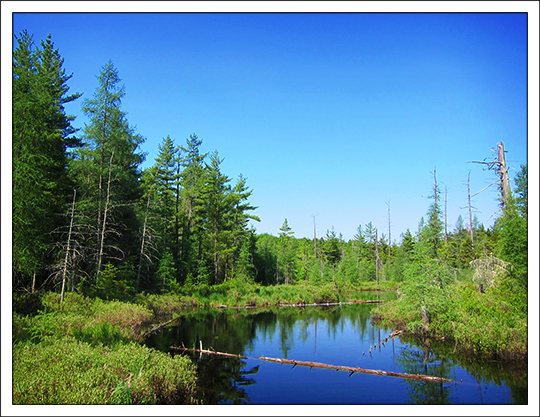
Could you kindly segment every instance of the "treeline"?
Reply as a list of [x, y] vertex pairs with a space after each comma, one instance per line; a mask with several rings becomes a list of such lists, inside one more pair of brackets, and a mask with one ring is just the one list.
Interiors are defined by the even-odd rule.
[[472, 260], [493, 253], [514, 264], [526, 282], [527, 248], [527, 169], [524, 165], [516, 178], [515, 198], [504, 199], [505, 213], [489, 231], [471, 217], [468, 226], [460, 216], [452, 232], [444, 224], [439, 187], [435, 178], [431, 206], [414, 235], [408, 230], [397, 245], [371, 223], [359, 227], [354, 239], [346, 242], [333, 229], [318, 239], [296, 239], [286, 219], [277, 236], [258, 234], [249, 222], [258, 220], [249, 201], [252, 192], [242, 174], [234, 181], [222, 172], [218, 151], [208, 154], [200, 152], [202, 140], [193, 134], [180, 146], [169, 135], [161, 141], [157, 158], [150, 168], [140, 169], [145, 157], [140, 148], [145, 139], [129, 124], [121, 105], [125, 92], [117, 70], [110, 60], [101, 70], [93, 97], [82, 102], [82, 112], [88, 120], [81, 132], [70, 126], [74, 118], [66, 113], [64, 105], [81, 97], [80, 93], [68, 95], [68, 82], [72, 76], [65, 73], [61, 56], [49, 37], [37, 47], [26, 31], [15, 37], [17, 45], [13, 52], [13, 287], [33, 292], [40, 289], [81, 292], [106, 298], [126, 298], [137, 292], [168, 292], [187, 287], [218, 284], [233, 279], [266, 284], [328, 281], [338, 285], [381, 280], [400, 281], [412, 273], [411, 265], [420, 265], [427, 259], [438, 259], [457, 271], [468, 266]]

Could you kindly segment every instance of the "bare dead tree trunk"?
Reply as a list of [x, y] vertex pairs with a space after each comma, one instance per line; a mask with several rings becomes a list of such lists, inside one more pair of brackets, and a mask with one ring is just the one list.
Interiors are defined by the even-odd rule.
[[448, 241], [447, 221], [447, 188], [445, 185], [445, 201], [444, 220], [444, 235], [445, 243], [449, 242]]
[[469, 228], [472, 244], [473, 252], [475, 248], [474, 245], [473, 220], [472, 213], [471, 199], [470, 190], [470, 175], [471, 171], [469, 169], [467, 185], [468, 200], [469, 220]]
[[[434, 207], [437, 208], [438, 206], [438, 194], [437, 189], [438, 191], [436, 174], [436, 170], [435, 168], [433, 173], [434, 177]], [[437, 259], [438, 242], [438, 238], [436, 235], [434, 239], [434, 244], [435, 256]], [[438, 214], [435, 215], [438, 216]]]
[[[509, 183], [508, 170], [506, 165], [504, 145], [502, 141], [499, 143], [497, 143], [497, 152], [498, 156], [496, 161], [467, 161], [471, 163], [476, 163], [483, 164], [487, 165], [489, 169], [492, 169], [497, 172], [500, 178], [500, 186], [502, 197], [502, 203], [503, 207], [505, 207], [510, 196], [511, 192]], [[478, 194], [486, 189], [498, 181], [494, 181], [479, 192], [473, 195], [474, 196]]]
[[74, 215], [74, 211], [76, 196], [76, 191], [74, 188], [74, 194], [72, 206], [70, 223], [68, 235], [67, 245], [64, 262], [62, 276], [62, 285], [61, 292], [60, 303], [63, 302], [65, 285], [67, 269], [69, 255], [71, 247], [70, 248], [73, 222]]
[[389, 201], [386, 203], [388, 207], [388, 228], [389, 232], [388, 237], [389, 255], [389, 260], [390, 262], [391, 252], [391, 229], [390, 210], [390, 201]]
[[379, 230], [375, 229], [375, 242], [376, 260], [376, 280], [378, 286], [379, 284], [379, 260], [378, 241], [378, 231]]
[[502, 141], [497, 144], [498, 150], [499, 174], [501, 179], [502, 185], [502, 190], [505, 207], [507, 203], [510, 196], [510, 187], [509, 183], [508, 170], [506, 165], [505, 156], [504, 145]]
[[317, 259], [317, 245], [316, 230], [316, 226], [315, 219], [316, 215], [312, 215], [313, 219], [314, 233], [314, 251], [315, 259]]
[[136, 292], [138, 292], [140, 280], [141, 270], [144, 253], [145, 241], [146, 239], [147, 221], [149, 213], [150, 203], [152, 194], [152, 190], [155, 184], [155, 179], [150, 188], [148, 196], [145, 217], [143, 225], [143, 229], [141, 245], [140, 253], [138, 270], [136, 282]]
[[110, 196], [110, 189], [112, 169], [112, 163], [114, 154], [113, 150], [109, 163], [109, 167], [107, 187], [107, 191], [105, 205], [103, 214], [103, 218], [101, 234], [100, 241], [100, 247], [98, 257], [98, 262], [96, 276], [96, 281], [97, 283], [97, 278], [101, 268], [102, 260], [103, 256], [104, 238], [106, 228], [107, 218], [109, 208]]

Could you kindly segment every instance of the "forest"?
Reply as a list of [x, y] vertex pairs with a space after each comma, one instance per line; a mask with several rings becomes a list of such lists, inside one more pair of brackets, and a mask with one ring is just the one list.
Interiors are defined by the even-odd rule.
[[[252, 192], [242, 174], [234, 181], [222, 172], [219, 151], [207, 154], [200, 153], [201, 140], [193, 133], [181, 145], [169, 136], [162, 138], [157, 159], [149, 169], [139, 168], [146, 157], [140, 148], [145, 139], [133, 129], [121, 107], [126, 90], [112, 61], [105, 64], [98, 75], [98, 84], [92, 98], [82, 101], [82, 111], [88, 120], [82, 132], [71, 127], [72, 116], [66, 114], [64, 105], [80, 98], [80, 93], [68, 94], [70, 77], [63, 69], [63, 60], [54, 46], [50, 36], [37, 48], [28, 32], [19, 35], [13, 57], [13, 290], [36, 290], [73, 291], [112, 298], [126, 298], [138, 292], [161, 293], [178, 290], [182, 286], [217, 285], [233, 278], [265, 285], [331, 281], [338, 285], [380, 280], [401, 282], [409, 274], [410, 266], [425, 259], [436, 259], [455, 272], [469, 268], [471, 261], [493, 254], [514, 266], [522, 282], [527, 283], [527, 166], [522, 166], [515, 179], [515, 189], [510, 201], [501, 191], [501, 215], [492, 229], [486, 229], [470, 211], [467, 220], [460, 215], [453, 228], [448, 226], [435, 170], [430, 205], [414, 233], [409, 230], [400, 237], [400, 243], [392, 243], [390, 226], [381, 232], [372, 222], [359, 226], [353, 240], [346, 241], [333, 229], [314, 239], [296, 238], [286, 219], [276, 236], [256, 233], [249, 220], [257, 222], [256, 209], [248, 202]], [[493, 160], [494, 172], [500, 167]]]

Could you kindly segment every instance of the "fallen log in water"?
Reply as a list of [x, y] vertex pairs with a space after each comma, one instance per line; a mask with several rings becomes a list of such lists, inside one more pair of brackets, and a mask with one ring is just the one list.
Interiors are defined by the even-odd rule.
[[223, 356], [234, 357], [242, 359], [253, 359], [284, 364], [289, 364], [294, 366], [303, 366], [313, 368], [329, 369], [349, 372], [349, 376], [355, 373], [360, 373], [383, 376], [397, 377], [402, 378], [428, 381], [433, 382], [453, 382], [452, 380], [448, 379], [425, 375], [417, 374], [411, 374], [368, 369], [344, 366], [339, 366], [315, 362], [301, 361], [279, 358], [260, 357], [250, 358], [244, 356], [208, 350], [198, 349], [190, 349], [171, 346], [171, 349], [204, 353]]
[[[346, 305], [370, 303], [383, 303], [385, 300], [359, 300], [353, 299], [347, 302], [327, 302], [305, 303], [281, 304], [277, 304], [273, 306], [280, 307], [299, 307], [322, 306], [333, 306]], [[259, 308], [270, 307], [273, 305], [267, 305], [259, 306], [255, 305], [237, 306], [233, 306], [219, 305], [215, 308], [224, 309], [242, 309]]]

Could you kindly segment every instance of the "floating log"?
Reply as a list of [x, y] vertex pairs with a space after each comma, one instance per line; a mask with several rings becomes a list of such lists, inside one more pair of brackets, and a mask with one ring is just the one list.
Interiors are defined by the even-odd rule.
[[339, 366], [315, 362], [301, 361], [280, 358], [260, 357], [250, 358], [245, 356], [213, 351], [214, 350], [190, 349], [171, 346], [171, 349], [204, 353], [223, 356], [234, 357], [242, 359], [253, 359], [284, 364], [289, 364], [294, 366], [303, 366], [313, 368], [331, 369], [333, 370], [349, 372], [349, 376], [355, 373], [360, 373], [383, 376], [397, 377], [402, 378], [428, 381], [433, 382], [453, 382], [452, 380], [438, 377], [418, 374], [411, 374], [368, 369], [344, 366]]
[[[298, 307], [321, 306], [330, 306], [349, 305], [361, 303], [383, 303], [385, 300], [358, 300], [354, 299], [347, 302], [329, 302], [307, 303], [281, 304], [277, 304], [273, 306], [280, 307]], [[224, 309], [239, 309], [262, 308], [271, 306], [273, 305], [266, 305], [260, 306], [254, 305], [236, 306], [232, 306], [220, 305], [215, 308]]]

